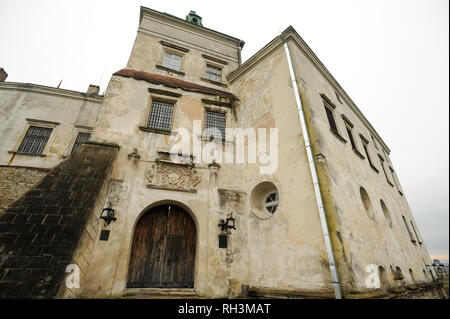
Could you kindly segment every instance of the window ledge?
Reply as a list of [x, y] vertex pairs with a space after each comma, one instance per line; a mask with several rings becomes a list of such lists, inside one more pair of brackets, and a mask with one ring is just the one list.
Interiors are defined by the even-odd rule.
[[155, 67], [162, 70], [166, 71], [170, 73], [173, 73], [184, 76], [186, 74], [183, 72], [179, 71], [160, 65], [156, 65]]
[[379, 173], [379, 170], [372, 164], [370, 164], [370, 167], [377, 173]]
[[8, 153], [13, 154], [23, 155], [30, 156], [45, 157], [48, 155], [42, 154], [37, 154], [25, 153], [14, 151], [8, 151]]
[[224, 83], [211, 80], [207, 79], [202, 77], [201, 79], [202, 81], [210, 83], [216, 85], [227, 88], [229, 86], [225, 84]]
[[330, 129], [331, 133], [341, 141], [341, 142], [346, 143], [348, 142], [339, 134], [340, 133], [334, 132], [334, 131]]
[[394, 187], [395, 186], [392, 182], [388, 181], [387, 181], [390, 186]]
[[151, 128], [143, 126], [139, 126], [139, 130], [146, 132], [162, 134], [167, 135], [171, 135], [171, 131], [167, 131], [153, 128]]
[[357, 156], [363, 160], [365, 160], [365, 158], [357, 149], [353, 148], [353, 150]]

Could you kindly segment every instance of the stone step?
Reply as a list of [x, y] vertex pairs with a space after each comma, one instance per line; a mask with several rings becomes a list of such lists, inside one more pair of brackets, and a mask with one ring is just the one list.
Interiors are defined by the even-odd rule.
[[163, 298], [167, 299], [174, 298], [180, 298], [184, 299], [199, 298], [196, 294], [194, 289], [190, 288], [128, 288], [122, 293], [122, 297], [127, 298], [145, 299], [148, 298]]

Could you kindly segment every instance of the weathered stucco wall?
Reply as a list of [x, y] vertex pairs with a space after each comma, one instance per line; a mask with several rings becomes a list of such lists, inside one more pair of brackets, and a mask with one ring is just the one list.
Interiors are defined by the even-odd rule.
[[[368, 275], [366, 268], [369, 264], [381, 265], [386, 271], [389, 286], [397, 287], [432, 281], [424, 262], [431, 264], [425, 244], [413, 243], [407, 232], [401, 216], [406, 216], [408, 221], [414, 221], [405, 197], [399, 192], [401, 185], [396, 186], [388, 166], [393, 164], [382, 150], [382, 142], [378, 139], [376, 148], [370, 135], [377, 136], [363, 122], [341, 93], [340, 102], [336, 95], [338, 91], [324, 75], [320, 69], [312, 64], [300, 47], [291, 41], [289, 45], [292, 53], [293, 62], [303, 101], [309, 113], [314, 126], [313, 133], [316, 138], [316, 148], [325, 158], [325, 168], [329, 181], [330, 193], [341, 234], [344, 257], [350, 268], [354, 291], [368, 291], [365, 282]], [[360, 133], [369, 141], [368, 149], [373, 165], [378, 171], [371, 167], [367, 159], [359, 157], [352, 149], [342, 116], [343, 114], [354, 126], [352, 130], [357, 149], [366, 158]], [[335, 106], [334, 116], [341, 138], [335, 136], [330, 130], [321, 94], [325, 94]], [[371, 206], [367, 212], [360, 194], [360, 186], [366, 190], [370, 198]], [[395, 280], [390, 268], [400, 267], [404, 276], [404, 280]], [[377, 154], [385, 158], [385, 168], [391, 183], [388, 183]], [[384, 202], [388, 209], [390, 218], [385, 217], [380, 200]], [[414, 278], [411, 278], [409, 269], [412, 269]]]
[[263, 175], [259, 173], [259, 165], [248, 164], [245, 168], [244, 183], [249, 194], [261, 181], [270, 181], [276, 185], [280, 198], [280, 207], [270, 219], [247, 210], [248, 258], [249, 284], [254, 287], [289, 291], [330, 292], [331, 281], [322, 233], [312, 185], [312, 178], [308, 168], [306, 152], [288, 69], [287, 61], [282, 47], [278, 47], [231, 86], [240, 98], [239, 116], [242, 127], [265, 128], [278, 128], [278, 170], [271, 175]]
[[[0, 129], [0, 151], [0, 165], [24, 166], [42, 168], [53, 168], [66, 156], [70, 154], [77, 135], [79, 131], [91, 131], [96, 122], [97, 114], [102, 102], [102, 97], [97, 95], [90, 95], [83, 93], [30, 84], [7, 82], [1, 82], [0, 87], [0, 119], [4, 124]], [[53, 129], [42, 156], [34, 156], [12, 153], [17, 151], [30, 125], [49, 127]]]

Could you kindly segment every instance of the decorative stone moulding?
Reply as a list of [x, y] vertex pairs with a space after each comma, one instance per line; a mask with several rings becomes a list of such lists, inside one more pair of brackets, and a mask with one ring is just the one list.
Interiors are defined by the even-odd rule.
[[198, 185], [201, 180], [200, 172], [195, 168], [193, 164], [177, 163], [166, 160], [157, 159], [156, 162], [149, 165], [145, 172], [145, 183], [148, 188], [171, 190], [177, 191], [192, 192], [194, 193], [198, 191], [194, 188]]
[[232, 212], [241, 215], [243, 212], [243, 205], [245, 200], [246, 194], [245, 192], [236, 190], [224, 189], [219, 188], [218, 191], [220, 208], [221, 212], [226, 213], [230, 213]]

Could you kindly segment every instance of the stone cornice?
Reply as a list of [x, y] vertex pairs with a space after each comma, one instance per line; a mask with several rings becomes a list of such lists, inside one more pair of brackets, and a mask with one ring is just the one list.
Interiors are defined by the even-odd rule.
[[12, 82], [0, 82], [0, 90], [13, 90], [46, 94], [60, 97], [64, 97], [83, 100], [99, 103], [103, 103], [103, 95], [95, 95], [69, 90], [28, 83]]
[[171, 24], [181, 25], [183, 29], [188, 29], [196, 33], [202, 33], [214, 38], [219, 39], [223, 42], [226, 41], [236, 44], [242, 48], [245, 42], [239, 39], [208, 28], [198, 26], [188, 22], [178, 17], [165, 13], [160, 12], [146, 7], [141, 6], [140, 11], [140, 15], [139, 24], [141, 24], [144, 15], [152, 16], [161, 20], [167, 20], [171, 22]]
[[238, 68], [227, 76], [227, 80], [231, 84], [257, 64], [268, 55], [278, 48], [283, 45], [282, 36], [287, 42], [291, 41], [297, 46], [324, 77], [328, 80], [331, 85], [342, 97], [350, 108], [359, 119], [374, 136], [381, 145], [385, 148], [389, 155], [390, 149], [360, 110], [345, 91], [327, 69], [306, 43], [295, 30], [291, 25], [287, 29], [282, 32], [281, 36], [276, 37]]

